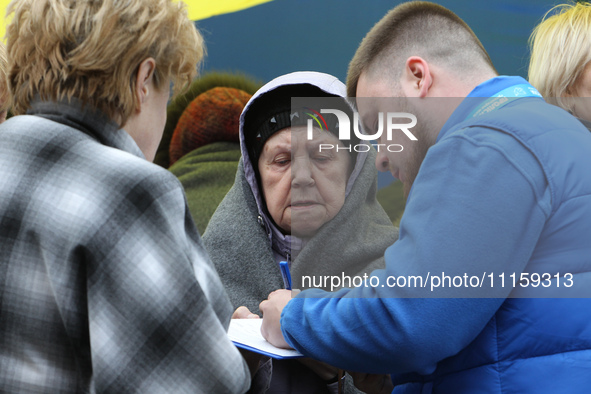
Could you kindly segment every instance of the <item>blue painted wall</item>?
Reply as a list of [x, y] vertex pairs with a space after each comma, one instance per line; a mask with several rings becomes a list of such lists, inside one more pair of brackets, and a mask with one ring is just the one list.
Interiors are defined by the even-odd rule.
[[[330, 73], [345, 82], [348, 64], [362, 39], [372, 26], [401, 1], [371, 0], [275, 0], [268, 3], [235, 13], [213, 17], [196, 23], [205, 39], [209, 51], [202, 70], [242, 71], [264, 82], [288, 72], [308, 70]], [[529, 57], [527, 42], [533, 27], [540, 22], [544, 14], [554, 5], [565, 1], [557, 0], [499, 0], [493, 1], [471, 0], [442, 0], [437, 2], [454, 11], [473, 29], [490, 55], [499, 73], [526, 76]], [[394, 180], [389, 173], [380, 173], [379, 180], [380, 188]]]
[[[279, 75], [293, 71], [308, 70], [328, 72], [345, 81], [348, 64], [363, 36], [386, 12], [401, 1], [368, 0], [275, 0], [268, 3], [235, 13], [212, 17], [197, 23], [205, 38], [208, 49], [208, 55], [204, 64], [204, 70], [240, 70], [265, 82]], [[442, 0], [438, 2], [454, 11], [470, 25], [483, 43], [500, 73], [526, 76], [528, 59], [527, 40], [532, 29], [558, 0], [481, 1], [477, 0]]]

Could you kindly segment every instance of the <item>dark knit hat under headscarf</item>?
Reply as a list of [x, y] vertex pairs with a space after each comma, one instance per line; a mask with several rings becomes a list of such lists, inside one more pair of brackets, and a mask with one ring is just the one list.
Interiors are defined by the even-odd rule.
[[251, 95], [239, 89], [224, 87], [216, 87], [199, 95], [189, 104], [180, 117], [172, 137], [169, 149], [171, 165], [181, 157], [195, 149], [213, 142], [225, 141], [239, 143], [239, 121], [240, 115]]
[[[258, 162], [263, 146], [272, 135], [288, 127], [299, 126], [306, 126], [310, 112], [320, 112], [322, 104], [326, 105], [328, 101], [322, 101], [322, 98], [339, 98], [329, 101], [331, 108], [338, 109], [348, 114], [352, 122], [353, 116], [351, 107], [342, 97], [330, 94], [311, 84], [297, 84], [280, 86], [258, 97], [249, 107], [244, 118], [244, 135], [246, 147], [255, 171], [258, 175]], [[338, 137], [338, 118], [332, 114], [323, 114], [327, 130]], [[311, 99], [301, 101], [307, 105], [292, 108], [292, 99], [296, 97]], [[353, 159], [355, 158], [355, 151], [351, 152]], [[351, 144], [356, 144], [355, 140], [351, 140]]]

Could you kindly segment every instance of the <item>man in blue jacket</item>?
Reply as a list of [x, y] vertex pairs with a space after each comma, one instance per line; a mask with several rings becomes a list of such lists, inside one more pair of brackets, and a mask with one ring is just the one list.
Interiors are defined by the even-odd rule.
[[292, 299], [289, 291], [278, 290], [259, 306], [264, 315], [263, 335], [276, 346], [293, 347], [305, 354], [350, 371], [391, 375], [391, 381], [382, 381], [382, 391], [407, 392], [473, 393], [478, 392], [585, 392], [591, 385], [591, 308], [589, 285], [591, 281], [591, 176], [591, 134], [567, 112], [546, 103], [523, 78], [498, 76], [484, 48], [469, 27], [451, 11], [429, 2], [410, 2], [394, 8], [365, 36], [350, 65], [347, 84], [349, 96], [374, 98], [356, 101], [366, 134], [377, 134], [378, 114], [387, 112], [389, 97], [405, 97], [405, 111], [416, 115], [418, 122], [412, 130], [418, 141], [411, 141], [402, 133], [383, 134], [378, 141], [383, 148], [395, 142], [405, 147], [400, 153], [381, 149], [375, 165], [402, 180], [408, 199], [401, 223], [399, 240], [386, 251], [386, 269], [374, 271], [372, 284], [333, 293], [308, 289]]

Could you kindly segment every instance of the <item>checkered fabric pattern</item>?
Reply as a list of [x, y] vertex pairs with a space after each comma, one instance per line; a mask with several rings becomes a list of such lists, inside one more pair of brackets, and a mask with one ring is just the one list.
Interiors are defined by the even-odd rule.
[[53, 393], [221, 393], [244, 392], [249, 388], [249, 372], [241, 356], [226, 335], [232, 308], [191, 219], [180, 183], [167, 171], [146, 161], [130, 136], [100, 115], [74, 104], [36, 102], [30, 115], [13, 117], [0, 126], [0, 392]]

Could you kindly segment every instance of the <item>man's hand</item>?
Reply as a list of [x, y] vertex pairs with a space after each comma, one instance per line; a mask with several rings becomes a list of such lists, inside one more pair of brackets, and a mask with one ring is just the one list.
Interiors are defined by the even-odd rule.
[[253, 313], [245, 306], [239, 306], [234, 312], [232, 316], [232, 319], [258, 319], [261, 317]]
[[361, 373], [353, 372], [349, 372], [353, 379], [355, 387], [364, 392], [368, 394], [387, 394], [391, 393], [394, 388], [390, 375], [384, 375]]
[[260, 303], [259, 308], [263, 315], [263, 320], [261, 328], [261, 332], [264, 338], [270, 343], [277, 347], [281, 348], [292, 349], [285, 340], [281, 332], [280, 319], [282, 311], [285, 306], [292, 298], [291, 291], [287, 290], [277, 290], [269, 294], [268, 299]]

